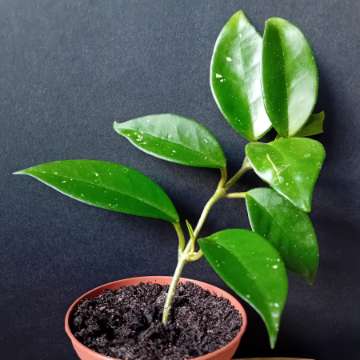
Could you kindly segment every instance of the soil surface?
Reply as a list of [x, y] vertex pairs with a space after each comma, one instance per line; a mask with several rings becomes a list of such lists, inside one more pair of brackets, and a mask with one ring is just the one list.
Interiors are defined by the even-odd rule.
[[173, 311], [166, 327], [160, 322], [166, 293], [168, 287], [157, 284], [142, 284], [122, 288], [116, 291], [107, 291], [96, 298], [83, 300], [75, 310], [72, 319], [72, 330], [76, 338], [85, 345], [97, 352], [111, 357], [126, 360], [148, 360], [152, 359], [171, 360], [181, 360], [200, 356], [213, 351], [225, 345], [235, 337], [242, 324], [242, 320], [238, 311], [225, 299], [216, 296], [189, 282], [178, 286]]

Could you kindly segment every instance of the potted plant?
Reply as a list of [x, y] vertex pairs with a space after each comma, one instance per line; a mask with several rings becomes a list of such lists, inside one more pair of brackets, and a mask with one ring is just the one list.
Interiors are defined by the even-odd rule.
[[[213, 269], [235, 293], [254, 308], [265, 322], [272, 349], [275, 345], [281, 317], [287, 295], [287, 268], [313, 283], [318, 265], [318, 248], [316, 236], [309, 215], [313, 190], [325, 157], [325, 152], [321, 143], [308, 137], [323, 132], [324, 113], [313, 114], [318, 92], [318, 72], [311, 49], [303, 34], [296, 26], [281, 18], [271, 18], [266, 22], [263, 39], [240, 10], [232, 16], [221, 31], [215, 45], [210, 68], [210, 83], [213, 96], [222, 114], [235, 131], [249, 141], [245, 148], [245, 155], [241, 168], [231, 176], [228, 175], [225, 155], [214, 135], [198, 122], [173, 114], [150, 115], [119, 123], [114, 122], [114, 130], [144, 152], [167, 161], [187, 166], [218, 169], [220, 173], [218, 185], [205, 205], [197, 223], [193, 224], [181, 218], [172, 202], [162, 188], [140, 172], [122, 165], [98, 160], [63, 160], [37, 165], [15, 173], [31, 176], [70, 197], [90, 205], [116, 212], [164, 220], [174, 227], [178, 240], [178, 260], [173, 277], [147, 277], [126, 279], [103, 285], [83, 295], [70, 307], [65, 320], [66, 330], [80, 359], [181, 359], [185, 358], [208, 359], [230, 359], [234, 353], [246, 326], [246, 314], [237, 300], [229, 294], [208, 284], [180, 278], [185, 264], [205, 258]], [[245, 201], [252, 230], [233, 228], [206, 235], [203, 230], [209, 213], [219, 200]], [[233, 188], [247, 171], [252, 171], [269, 186], [238, 192]], [[272, 128], [274, 137], [269, 143], [260, 141]]]

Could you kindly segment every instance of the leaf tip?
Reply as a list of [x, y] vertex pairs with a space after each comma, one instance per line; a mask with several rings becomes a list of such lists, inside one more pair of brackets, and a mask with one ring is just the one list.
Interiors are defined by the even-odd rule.
[[22, 170], [20, 170], [12, 172], [12, 175], [26, 175], [26, 169]]
[[119, 135], [124, 136], [126, 137], [124, 133], [124, 132], [126, 129], [127, 128], [123, 125], [128, 121], [123, 122], [119, 122], [115, 121], [113, 123], [113, 128], [115, 132]]
[[240, 19], [241, 18], [247, 19], [245, 12], [241, 9], [237, 11], [232, 15], [232, 18]]
[[269, 337], [270, 345], [270, 346], [273, 351], [276, 345], [277, 339], [277, 334], [275, 335], [273, 335]]
[[288, 23], [288, 21], [280, 17], [269, 17], [265, 22], [265, 26], [269, 25], [272, 26], [276, 26], [281, 24]]
[[278, 336], [280, 321], [277, 321], [273, 326], [271, 329], [267, 327], [269, 339], [270, 347], [273, 351], [276, 345]]
[[113, 121], [113, 128], [117, 133], [118, 131], [118, 129], [120, 125], [120, 123], [116, 121]]
[[314, 286], [316, 279], [316, 275], [317, 271], [316, 270], [311, 273], [307, 274], [306, 278], [305, 278], [307, 283], [311, 286]]
[[312, 278], [307, 278], [306, 280], [308, 284], [308, 285], [313, 286], [314, 286], [315, 282], [315, 277], [310, 277]]

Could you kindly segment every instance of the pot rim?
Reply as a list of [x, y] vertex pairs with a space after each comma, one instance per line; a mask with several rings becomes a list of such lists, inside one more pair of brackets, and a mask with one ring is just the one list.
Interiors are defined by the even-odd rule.
[[[72, 343], [79, 347], [84, 351], [97, 356], [99, 360], [120, 360], [122, 359], [113, 358], [99, 353], [89, 348], [76, 339], [70, 328], [69, 320], [76, 305], [85, 298], [98, 291], [104, 290], [108, 287], [112, 287], [120, 282], [126, 282], [130, 281], [134, 282], [134, 285], [141, 282], [156, 283], [160, 282], [161, 283], [168, 282], [173, 277], [169, 276], [137, 276], [135, 277], [126, 278], [110, 282], [104, 284], [96, 287], [84, 293], [73, 302], [68, 309], [65, 316], [65, 331]], [[239, 301], [235, 297], [224, 290], [208, 283], [202, 281], [181, 277], [179, 282], [192, 282], [209, 291], [216, 294], [218, 296], [227, 298], [240, 314], [242, 319], [242, 324], [237, 334], [232, 340], [222, 347], [212, 352], [195, 358], [191, 358], [191, 360], [206, 360], [210, 357], [221, 353], [235, 344], [240, 341], [247, 327], [247, 316], [245, 310]]]

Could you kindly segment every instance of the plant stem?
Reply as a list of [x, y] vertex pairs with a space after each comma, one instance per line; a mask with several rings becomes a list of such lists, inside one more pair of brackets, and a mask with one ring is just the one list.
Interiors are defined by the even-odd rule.
[[245, 198], [246, 194], [246, 192], [236, 192], [234, 193], [230, 193], [226, 194], [226, 196], [224, 197], [231, 199]]
[[250, 165], [245, 157], [241, 167], [229, 181], [227, 181], [227, 169], [221, 169], [221, 178], [214, 193], [206, 203], [194, 230], [192, 231], [190, 224], [187, 224], [189, 229], [190, 238], [185, 247], [185, 239], [180, 223], [173, 224], [177, 234], [179, 243], [178, 252], [178, 262], [170, 284], [166, 298], [162, 317], [162, 321], [165, 326], [167, 324], [176, 292], [176, 288], [178, 284], [184, 267], [188, 262], [192, 262], [200, 259], [203, 255], [201, 250], [195, 251], [195, 245], [202, 228], [203, 227], [211, 209], [221, 198], [228, 197], [232, 198], [235, 197], [244, 197], [237, 194], [243, 194], [241, 193], [226, 194], [227, 190], [235, 184], [241, 177], [245, 173], [251, 169]]
[[180, 279], [181, 274], [185, 265], [187, 262], [187, 249], [190, 249], [190, 242], [188, 242], [187, 246], [182, 254], [179, 254], [178, 261], [177, 265], [170, 284], [166, 298], [162, 318], [162, 322], [165, 326], [167, 324], [169, 316], [175, 296], [176, 290], [177, 285]]
[[[224, 176], [225, 172], [222, 172], [221, 180], [220, 180], [216, 190], [212, 197], [208, 200], [203, 209], [200, 217], [194, 231], [189, 240], [184, 250], [182, 251], [179, 246], [178, 262], [170, 284], [165, 303], [164, 308], [162, 319], [164, 326], [168, 321], [169, 316], [176, 292], [176, 288], [180, 278], [183, 269], [187, 262], [197, 260], [202, 257], [202, 253], [194, 252], [195, 243], [200, 232], [213, 205], [221, 198], [225, 195], [225, 190], [223, 189], [223, 185], [227, 179]], [[179, 228], [174, 225], [179, 237], [179, 242], [180, 244]]]
[[196, 240], [206, 220], [213, 205], [220, 199], [225, 196], [225, 192], [224, 188], [220, 188], [218, 187], [215, 192], [205, 205], [202, 212], [197, 224], [194, 230], [194, 236], [195, 240]]
[[251, 166], [247, 158], [248, 157], [245, 157], [242, 164], [241, 168], [233, 175], [233, 177], [226, 182], [225, 187], [226, 190], [230, 189], [244, 174], [250, 170], [251, 170]]
[[173, 225], [177, 234], [178, 238], [178, 249], [179, 253], [184, 250], [185, 246], [185, 239], [183, 231], [180, 223], [173, 223]]

